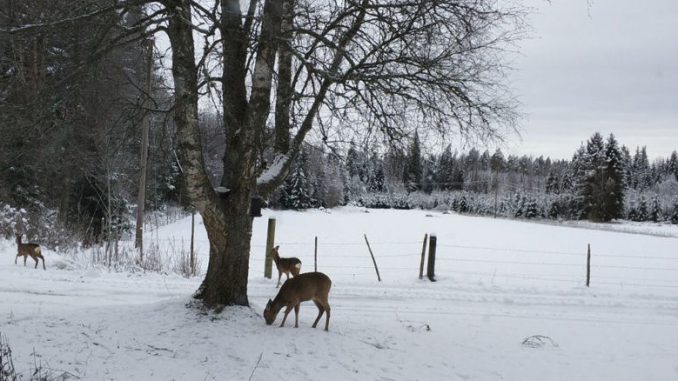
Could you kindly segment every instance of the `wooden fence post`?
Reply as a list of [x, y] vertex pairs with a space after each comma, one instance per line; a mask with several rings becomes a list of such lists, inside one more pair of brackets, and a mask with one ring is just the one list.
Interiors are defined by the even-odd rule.
[[315, 237], [315, 241], [314, 258], [314, 271], [317, 272], [317, 255], [318, 243], [318, 239], [316, 235]]
[[191, 225], [191, 229], [190, 252], [190, 263], [189, 267], [190, 275], [192, 276], [196, 275], [196, 265], [194, 249], [194, 243], [195, 221], [195, 211], [193, 208], [192, 212]]
[[378, 279], [379, 282], [381, 282], [381, 280], [377, 264], [372, 251], [368, 240], [366, 235], [365, 233], [364, 237], [369, 251], [373, 262]]
[[435, 275], [435, 259], [436, 251], [437, 239], [436, 235], [432, 234], [429, 237], [429, 254], [428, 259], [427, 276], [431, 282], [436, 282]]
[[266, 243], [265, 264], [265, 274], [264, 274], [266, 278], [271, 279], [272, 277], [272, 261], [271, 252], [273, 248], [275, 240], [275, 232], [276, 218], [268, 218], [267, 239]]
[[587, 257], [587, 266], [586, 283], [586, 287], [589, 287], [590, 283], [590, 275], [591, 255], [591, 251], [590, 244], [588, 244]]
[[423, 279], [423, 270], [425, 261], [426, 241], [427, 243], [428, 234], [425, 234], [425, 236], [423, 242], [421, 257], [420, 265], [419, 278], [419, 279]]

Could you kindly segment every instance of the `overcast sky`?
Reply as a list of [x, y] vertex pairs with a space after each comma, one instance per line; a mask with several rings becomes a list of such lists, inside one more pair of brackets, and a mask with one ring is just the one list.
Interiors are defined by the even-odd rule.
[[586, 0], [523, 0], [536, 9], [530, 16], [532, 38], [520, 43], [521, 52], [514, 64], [513, 87], [521, 102], [526, 118], [521, 121], [522, 140], [513, 136], [505, 149], [512, 153], [550, 156], [554, 158], [570, 158], [578, 146], [596, 131], [606, 135], [613, 132], [620, 142], [635, 150], [635, 146], [647, 146], [649, 157], [666, 156], [678, 146], [678, 0], [593, 0], [590, 8]]

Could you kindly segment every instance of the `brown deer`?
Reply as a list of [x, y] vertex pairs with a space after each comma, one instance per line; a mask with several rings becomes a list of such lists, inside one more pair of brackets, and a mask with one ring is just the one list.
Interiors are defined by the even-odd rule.
[[275, 320], [282, 307], [286, 307], [283, 319], [280, 327], [283, 327], [290, 311], [294, 308], [295, 312], [295, 328], [298, 328], [298, 323], [300, 303], [304, 301], [312, 300], [318, 308], [319, 314], [311, 327], [315, 328], [323, 313], [326, 312], [326, 318], [325, 331], [328, 331], [330, 315], [330, 306], [328, 302], [328, 296], [332, 282], [328, 276], [319, 272], [302, 273], [294, 278], [288, 280], [283, 284], [274, 300], [269, 300], [264, 311], [264, 317], [267, 325], [271, 325]]
[[15, 264], [17, 264], [17, 261], [20, 256], [24, 256], [24, 266], [26, 266], [27, 257], [30, 256], [35, 262], [35, 267], [36, 269], [39, 263], [39, 259], [42, 259], [43, 269], [46, 270], [45, 262], [44, 258], [41, 253], [41, 249], [39, 245], [34, 243], [22, 243], [22, 234], [15, 234], [18, 247], [18, 252], [15, 258]]
[[281, 281], [281, 277], [284, 272], [287, 277], [288, 281], [290, 278], [290, 272], [294, 277], [298, 276], [301, 268], [301, 262], [298, 258], [294, 257], [286, 258], [280, 257], [278, 252], [279, 246], [277, 246], [272, 249], [272, 257], [275, 263], [279, 273], [278, 283], [276, 287], [280, 287]]

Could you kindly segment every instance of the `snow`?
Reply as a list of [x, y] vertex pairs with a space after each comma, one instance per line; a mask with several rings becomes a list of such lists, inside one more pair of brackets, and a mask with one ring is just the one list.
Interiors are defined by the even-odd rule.
[[276, 154], [272, 161], [271, 165], [265, 169], [263, 173], [258, 177], [257, 182], [258, 185], [262, 185], [267, 183], [271, 181], [278, 176], [281, 172], [285, 164], [289, 159], [288, 155], [280, 154]]
[[[15, 243], [0, 240], [0, 330], [12, 347], [15, 367], [25, 374], [34, 363], [33, 352], [42, 366], [87, 380], [252, 380], [288, 379], [320, 380], [678, 380], [678, 238], [561, 226], [422, 211], [369, 210], [344, 208], [326, 211], [288, 212], [264, 210], [264, 217], [255, 219], [251, 257], [249, 294], [252, 308], [233, 307], [218, 315], [187, 307], [202, 278], [187, 279], [171, 274], [118, 273], [72, 261], [46, 249], [47, 271], [14, 264]], [[276, 295], [276, 280], [263, 278], [267, 217], [276, 217], [276, 243], [282, 256], [297, 256], [303, 261], [302, 271], [313, 271], [314, 236], [318, 236], [318, 268], [332, 278], [330, 332], [310, 328], [317, 311], [311, 302], [302, 304], [299, 329], [293, 329], [293, 318], [280, 329], [281, 313], [273, 326], [265, 326], [261, 313], [267, 300]], [[436, 283], [418, 279], [423, 234], [437, 234]], [[147, 234], [159, 243], [189, 239], [190, 217]], [[196, 232], [200, 263], [207, 264], [206, 233]], [[587, 244], [592, 246], [591, 288], [584, 287]], [[362, 234], [369, 238], [383, 281], [378, 281]], [[652, 226], [629, 225], [629, 230], [652, 231]]]

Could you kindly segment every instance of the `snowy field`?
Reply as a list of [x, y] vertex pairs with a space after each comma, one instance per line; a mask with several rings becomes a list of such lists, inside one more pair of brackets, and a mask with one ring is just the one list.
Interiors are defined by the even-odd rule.
[[[15, 367], [26, 376], [34, 364], [83, 380], [442, 380], [678, 380], [678, 233], [675, 226], [610, 225], [615, 231], [560, 226], [423, 211], [369, 210], [347, 208], [329, 211], [289, 212], [265, 211], [264, 217], [255, 219], [249, 289], [251, 308], [227, 308], [220, 316], [185, 307], [202, 277], [186, 279], [174, 274], [118, 273], [77, 263], [51, 251], [46, 252], [47, 271], [14, 264], [15, 243], [0, 240], [0, 330], [12, 347]], [[330, 332], [310, 328], [317, 311], [311, 302], [302, 304], [299, 328], [278, 328], [282, 313], [274, 326], [265, 326], [261, 313], [267, 300], [276, 295], [275, 281], [263, 277], [267, 217], [277, 217], [276, 238], [282, 256], [298, 256], [303, 262], [302, 271], [313, 271], [313, 237], [318, 236], [318, 269], [332, 277]], [[163, 247], [187, 247], [190, 234], [190, 217], [149, 234]], [[437, 234], [436, 283], [418, 279], [422, 242], [425, 233]], [[203, 265], [207, 263], [207, 241], [200, 224], [197, 248]], [[378, 281], [362, 234], [368, 236], [383, 280]], [[592, 245], [591, 288], [585, 287], [587, 243]], [[545, 336], [541, 342], [524, 340], [535, 335]]]

